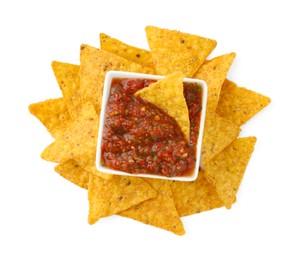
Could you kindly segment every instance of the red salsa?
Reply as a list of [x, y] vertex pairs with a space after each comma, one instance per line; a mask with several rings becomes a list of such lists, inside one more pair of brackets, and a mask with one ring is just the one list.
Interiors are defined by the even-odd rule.
[[188, 106], [191, 129], [190, 140], [186, 140], [182, 131], [175, 120], [163, 111], [157, 107], [139, 97], [132, 95], [138, 90], [148, 86], [156, 80], [144, 79], [113, 79], [105, 115], [105, 121], [102, 144], [102, 153], [101, 164], [110, 168], [130, 173], [140, 173], [160, 175], [171, 177], [178, 176], [185, 176], [191, 174], [195, 168], [196, 156], [196, 145], [198, 139], [201, 109], [202, 91], [201, 87], [194, 83], [184, 83], [184, 94]]

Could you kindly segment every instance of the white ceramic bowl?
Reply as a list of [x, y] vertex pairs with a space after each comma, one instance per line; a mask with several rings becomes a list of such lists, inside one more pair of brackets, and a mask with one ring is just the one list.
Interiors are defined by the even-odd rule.
[[110, 92], [111, 83], [114, 78], [121, 78], [147, 79], [151, 79], [158, 80], [164, 78], [165, 76], [135, 73], [118, 71], [110, 71], [107, 72], [104, 84], [102, 102], [101, 112], [97, 146], [96, 157], [96, 166], [97, 170], [103, 173], [109, 174], [113, 174], [129, 176], [144, 177], [161, 179], [181, 181], [194, 181], [197, 177], [199, 172], [199, 168], [201, 163], [201, 152], [203, 132], [205, 120], [206, 107], [207, 99], [207, 85], [205, 81], [196, 79], [188, 78], [184, 78], [183, 82], [192, 83], [196, 83], [202, 87], [202, 103], [201, 118], [199, 126], [199, 133], [197, 142], [196, 159], [195, 169], [190, 175], [186, 176], [169, 177], [151, 174], [142, 174], [134, 173], [134, 174], [112, 169], [101, 164], [102, 143], [103, 131], [105, 123], [105, 119], [106, 107], [108, 99]]

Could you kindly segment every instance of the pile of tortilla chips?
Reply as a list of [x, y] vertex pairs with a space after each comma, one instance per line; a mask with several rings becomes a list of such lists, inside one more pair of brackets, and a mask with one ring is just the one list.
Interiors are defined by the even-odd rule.
[[[105, 34], [100, 33], [100, 49], [83, 44], [80, 48], [80, 65], [54, 61], [51, 66], [63, 96], [30, 105], [29, 111], [42, 122], [55, 140], [40, 154], [43, 159], [56, 163], [55, 171], [65, 178], [80, 187], [88, 190], [89, 209], [88, 221], [92, 224], [105, 217], [115, 214], [129, 218], [170, 231], [181, 236], [185, 233], [181, 217], [225, 206], [228, 210], [236, 200], [237, 193], [256, 141], [255, 137], [238, 138], [241, 126], [271, 102], [269, 98], [242, 87], [227, 79], [226, 76], [235, 58], [235, 53], [228, 53], [208, 60], [207, 57], [216, 46], [216, 41], [206, 38], [177, 31], [147, 26], [146, 33], [150, 51], [130, 46]], [[166, 75], [181, 72], [185, 77], [198, 78], [206, 81], [208, 85], [208, 99], [202, 149], [202, 160], [203, 166], [196, 181], [184, 182], [104, 174], [97, 171], [95, 167], [95, 157], [103, 86], [105, 75], [109, 70], [115, 70], [153, 74]]]

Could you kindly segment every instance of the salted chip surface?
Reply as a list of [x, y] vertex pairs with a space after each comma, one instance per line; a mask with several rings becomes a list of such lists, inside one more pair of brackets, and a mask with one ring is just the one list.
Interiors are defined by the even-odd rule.
[[81, 100], [80, 89], [80, 80], [79, 76], [80, 66], [72, 64], [54, 61], [52, 63], [52, 68], [58, 84], [63, 94], [63, 98], [68, 108], [68, 110], [72, 119], [75, 119], [78, 115], [80, 113], [82, 104]]
[[156, 191], [148, 184], [141, 178], [114, 175], [112, 179], [108, 180], [105, 180], [97, 176], [90, 174], [89, 180], [88, 191], [89, 209], [89, 213], [88, 220], [90, 224], [94, 224], [101, 218], [109, 216], [125, 210], [144, 201], [156, 197]]
[[162, 75], [168, 75], [181, 70], [185, 77], [192, 77], [203, 63], [207, 57], [216, 46], [216, 41], [206, 38], [173, 30], [164, 29], [152, 26], [147, 26], [146, 29], [147, 40], [150, 47], [155, 67], [156, 73]]
[[88, 102], [92, 102], [95, 107], [97, 113], [99, 114], [102, 102], [102, 98], [104, 81], [106, 73], [111, 70], [115, 70], [131, 72], [146, 73], [151, 74], [153, 70], [145, 68], [138, 64], [106, 51], [102, 50], [83, 44], [81, 45], [80, 60], [80, 86], [81, 98], [83, 103]]
[[221, 91], [222, 85], [231, 66], [233, 62], [236, 55], [235, 53], [227, 53], [229, 54], [222, 55], [205, 62], [199, 69], [194, 76], [194, 78], [202, 79], [206, 82], [208, 87], [207, 108], [206, 108], [208, 112], [214, 112], [216, 109], [218, 103], [219, 97]]
[[139, 204], [119, 213], [120, 216], [131, 218], [146, 224], [150, 225], [170, 231], [178, 235], [183, 235], [185, 232], [184, 228], [174, 204], [172, 193], [170, 185], [172, 185], [170, 181], [154, 179], [147, 179], [143, 179], [152, 186], [157, 192], [157, 196], [154, 198], [145, 201]]
[[206, 165], [205, 171], [205, 175], [208, 181], [212, 183], [215, 188], [217, 193], [223, 202], [228, 210], [234, 202], [241, 182], [243, 178], [247, 165], [249, 161], [255, 145], [256, 141], [256, 137], [246, 137], [244, 138], [239, 138], [234, 141], [212, 160]]
[[144, 88], [136, 92], [134, 96], [139, 96], [143, 99], [153, 104], [163, 110], [169, 115], [175, 119], [185, 136], [188, 141], [190, 134], [190, 128], [189, 113], [183, 90], [183, 75], [181, 72], [177, 72], [149, 85], [149, 87]]
[[39, 120], [47, 129], [53, 138], [59, 138], [71, 122], [71, 118], [66, 104], [63, 98], [57, 98], [55, 99], [51, 99], [36, 103], [30, 105], [29, 108], [30, 113], [39, 119]]
[[207, 181], [204, 175], [204, 171], [201, 169], [196, 180], [192, 182], [186, 182], [174, 181], [171, 186], [172, 190], [173, 198], [176, 208], [178, 212], [179, 216], [186, 216], [210, 210], [224, 206], [224, 203], [222, 202], [217, 194], [213, 185]]
[[117, 55], [131, 61], [136, 63], [142, 65], [143, 67], [154, 68], [151, 52], [147, 50], [128, 45], [128, 44], [122, 42], [117, 39], [113, 38], [106, 34], [102, 33], [100, 35], [100, 43], [101, 49]]
[[226, 79], [223, 84], [221, 92], [220, 97], [216, 111], [219, 115], [231, 121], [237, 125], [240, 126], [244, 124], [265, 107], [270, 104], [271, 100], [270, 98], [261, 94], [255, 92], [246, 88], [237, 86], [237, 84], [227, 79]]
[[224, 149], [227, 146], [236, 139], [242, 129], [230, 121], [220, 116], [215, 113], [206, 113], [205, 125], [203, 135], [202, 147], [201, 158], [201, 162], [204, 168], [207, 162], [208, 162]]
[[88, 189], [89, 174], [90, 173], [86, 171], [74, 160], [69, 160], [65, 162], [60, 164], [59, 164], [55, 167], [55, 171], [61, 175], [63, 177], [78, 186], [85, 189]]

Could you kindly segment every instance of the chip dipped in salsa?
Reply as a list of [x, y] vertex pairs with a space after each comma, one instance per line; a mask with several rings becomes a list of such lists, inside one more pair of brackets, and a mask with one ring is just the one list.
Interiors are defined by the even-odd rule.
[[134, 96], [135, 92], [146, 87], [157, 80], [141, 79], [128, 79], [114, 78], [112, 82], [106, 108], [101, 150], [101, 164], [112, 169], [134, 174], [148, 174], [159, 175], [168, 177], [181, 176], [188, 176], [194, 171], [196, 162], [196, 151], [202, 105], [202, 88], [195, 83], [184, 83], [184, 95], [188, 107], [190, 123], [190, 137], [187, 141], [184, 135], [176, 120], [161, 109], [139, 97]]

